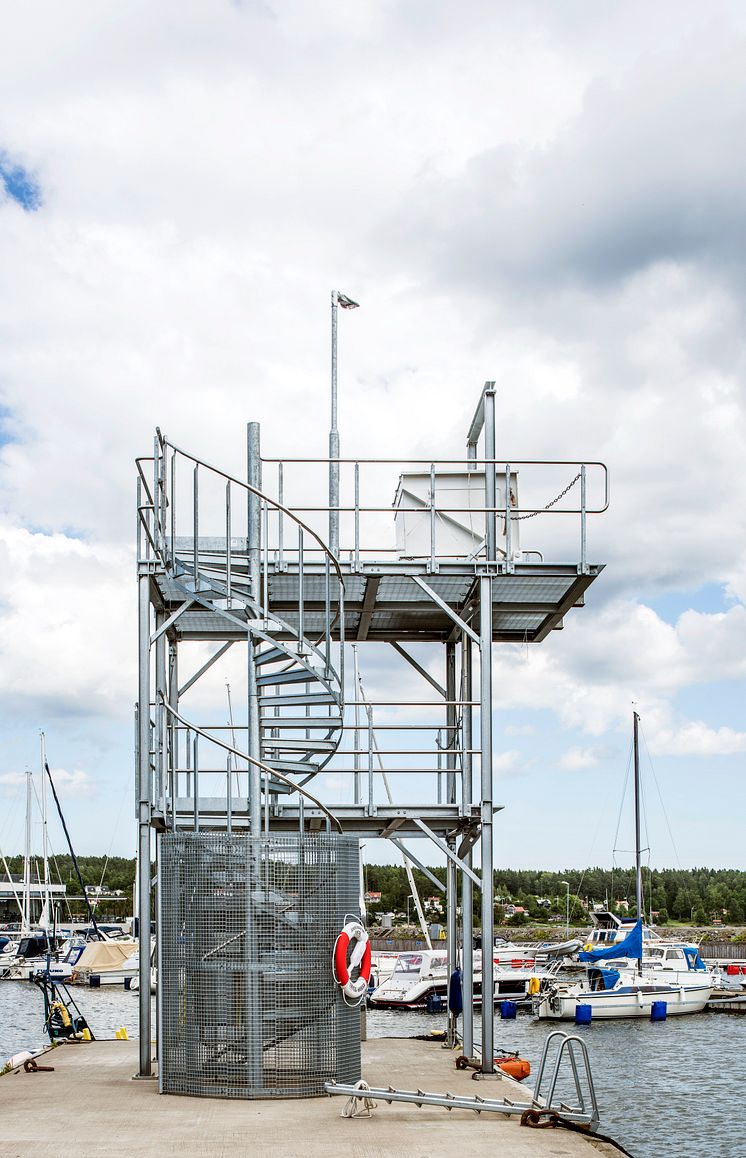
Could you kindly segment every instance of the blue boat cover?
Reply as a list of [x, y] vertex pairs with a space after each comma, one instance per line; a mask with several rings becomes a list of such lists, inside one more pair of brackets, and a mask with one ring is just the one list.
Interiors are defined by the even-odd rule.
[[689, 969], [696, 971], [707, 971], [707, 967], [701, 957], [696, 947], [690, 946], [684, 946], [683, 949]]
[[631, 958], [642, 959], [642, 920], [638, 919], [629, 934], [620, 942], [589, 951], [583, 951], [578, 954], [579, 961], [586, 962], [592, 962], [626, 957]]

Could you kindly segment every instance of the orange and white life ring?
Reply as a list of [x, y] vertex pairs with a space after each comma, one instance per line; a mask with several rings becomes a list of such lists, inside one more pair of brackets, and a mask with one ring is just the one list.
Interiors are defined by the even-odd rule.
[[[335, 981], [341, 986], [343, 994], [352, 1001], [360, 1001], [367, 992], [371, 971], [371, 950], [368, 933], [359, 921], [354, 919], [347, 922], [336, 940], [333, 955], [333, 972]], [[352, 981], [351, 974], [355, 968], [360, 969], [357, 978]], [[348, 952], [352, 943], [353, 948], [348, 962]]]

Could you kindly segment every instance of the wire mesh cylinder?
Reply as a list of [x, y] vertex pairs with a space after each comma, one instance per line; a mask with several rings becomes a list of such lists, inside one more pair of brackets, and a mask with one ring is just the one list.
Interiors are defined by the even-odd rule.
[[237, 1098], [304, 1097], [324, 1094], [324, 1081], [355, 1082], [360, 1078], [360, 1013], [346, 1005], [332, 976], [331, 951], [346, 914], [358, 912], [360, 891], [358, 841], [332, 834], [251, 837], [245, 834], [171, 833], [160, 836], [160, 1076], [162, 1092]]

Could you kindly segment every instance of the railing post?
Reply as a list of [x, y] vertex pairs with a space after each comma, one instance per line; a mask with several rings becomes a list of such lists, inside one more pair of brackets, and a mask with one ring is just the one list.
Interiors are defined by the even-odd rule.
[[360, 472], [359, 463], [355, 463], [354, 470], [354, 568], [356, 572], [360, 570]]
[[306, 650], [304, 641], [305, 633], [304, 583], [304, 537], [302, 528], [299, 528], [298, 535], [298, 627], [299, 651], [302, 655]]
[[[277, 562], [278, 570], [284, 570], [284, 516], [282, 512], [278, 510], [278, 547]], [[284, 472], [283, 463], [278, 463], [278, 502], [284, 506]]]
[[361, 734], [360, 727], [361, 723], [360, 686], [357, 645], [353, 643], [352, 648], [353, 655], [354, 717], [353, 746], [354, 750], [353, 765], [353, 797], [356, 806], [362, 803], [361, 780], [361, 757], [360, 753], [361, 741]]
[[[248, 496], [248, 565], [251, 599], [257, 605], [260, 595], [261, 569], [261, 530], [260, 501], [257, 495], [249, 491]], [[248, 631], [247, 683], [248, 707], [248, 754], [255, 759], [260, 759], [259, 699], [253, 634]], [[260, 428], [257, 422], [248, 423], [247, 435], [248, 483], [257, 490], [261, 489], [261, 471]], [[257, 838], [261, 832], [261, 788], [260, 769], [254, 764], [250, 764], [248, 776], [249, 788], [250, 835]]]
[[496, 512], [496, 462], [495, 396], [494, 381], [485, 384], [484, 396], [485, 473], [484, 477], [485, 487], [485, 533], [487, 562], [491, 567], [496, 563], [497, 555]]
[[581, 464], [580, 474], [581, 500], [581, 573], [588, 574], [586, 533], [587, 529], [586, 516], [587, 497], [586, 492], [586, 468], [585, 464]]
[[231, 490], [231, 484], [229, 480], [226, 484], [226, 494], [225, 498], [226, 514], [225, 522], [226, 536], [226, 589], [228, 602], [228, 606], [231, 607], [232, 593], [232, 547], [231, 543], [232, 531]]
[[435, 492], [435, 466], [431, 462], [430, 473], [430, 561], [429, 570], [433, 573], [436, 569], [436, 546], [435, 542], [436, 534], [436, 523], [435, 519], [436, 513], [435, 503], [436, 499]]
[[511, 573], [514, 569], [512, 542], [511, 497], [511, 472], [510, 465], [506, 463], [505, 470], [505, 550], [506, 570]]
[[199, 549], [198, 544], [199, 522], [199, 465], [195, 464], [193, 471], [193, 570], [194, 590], [196, 591], [199, 586]]

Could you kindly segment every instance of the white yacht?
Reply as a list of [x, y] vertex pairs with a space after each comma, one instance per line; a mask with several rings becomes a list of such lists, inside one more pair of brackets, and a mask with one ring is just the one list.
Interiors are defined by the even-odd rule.
[[[399, 954], [392, 973], [370, 996], [370, 1004], [378, 1008], [401, 1009], [413, 1009], [426, 1008], [431, 997], [446, 998], [448, 987], [448, 959], [445, 950], [423, 950]], [[528, 1001], [532, 977], [547, 981], [553, 974], [551, 970], [537, 970], [533, 959], [529, 965], [515, 957], [507, 966], [493, 961], [495, 984], [495, 1000]], [[474, 1004], [481, 1004], [482, 954], [478, 949], [474, 954]]]

